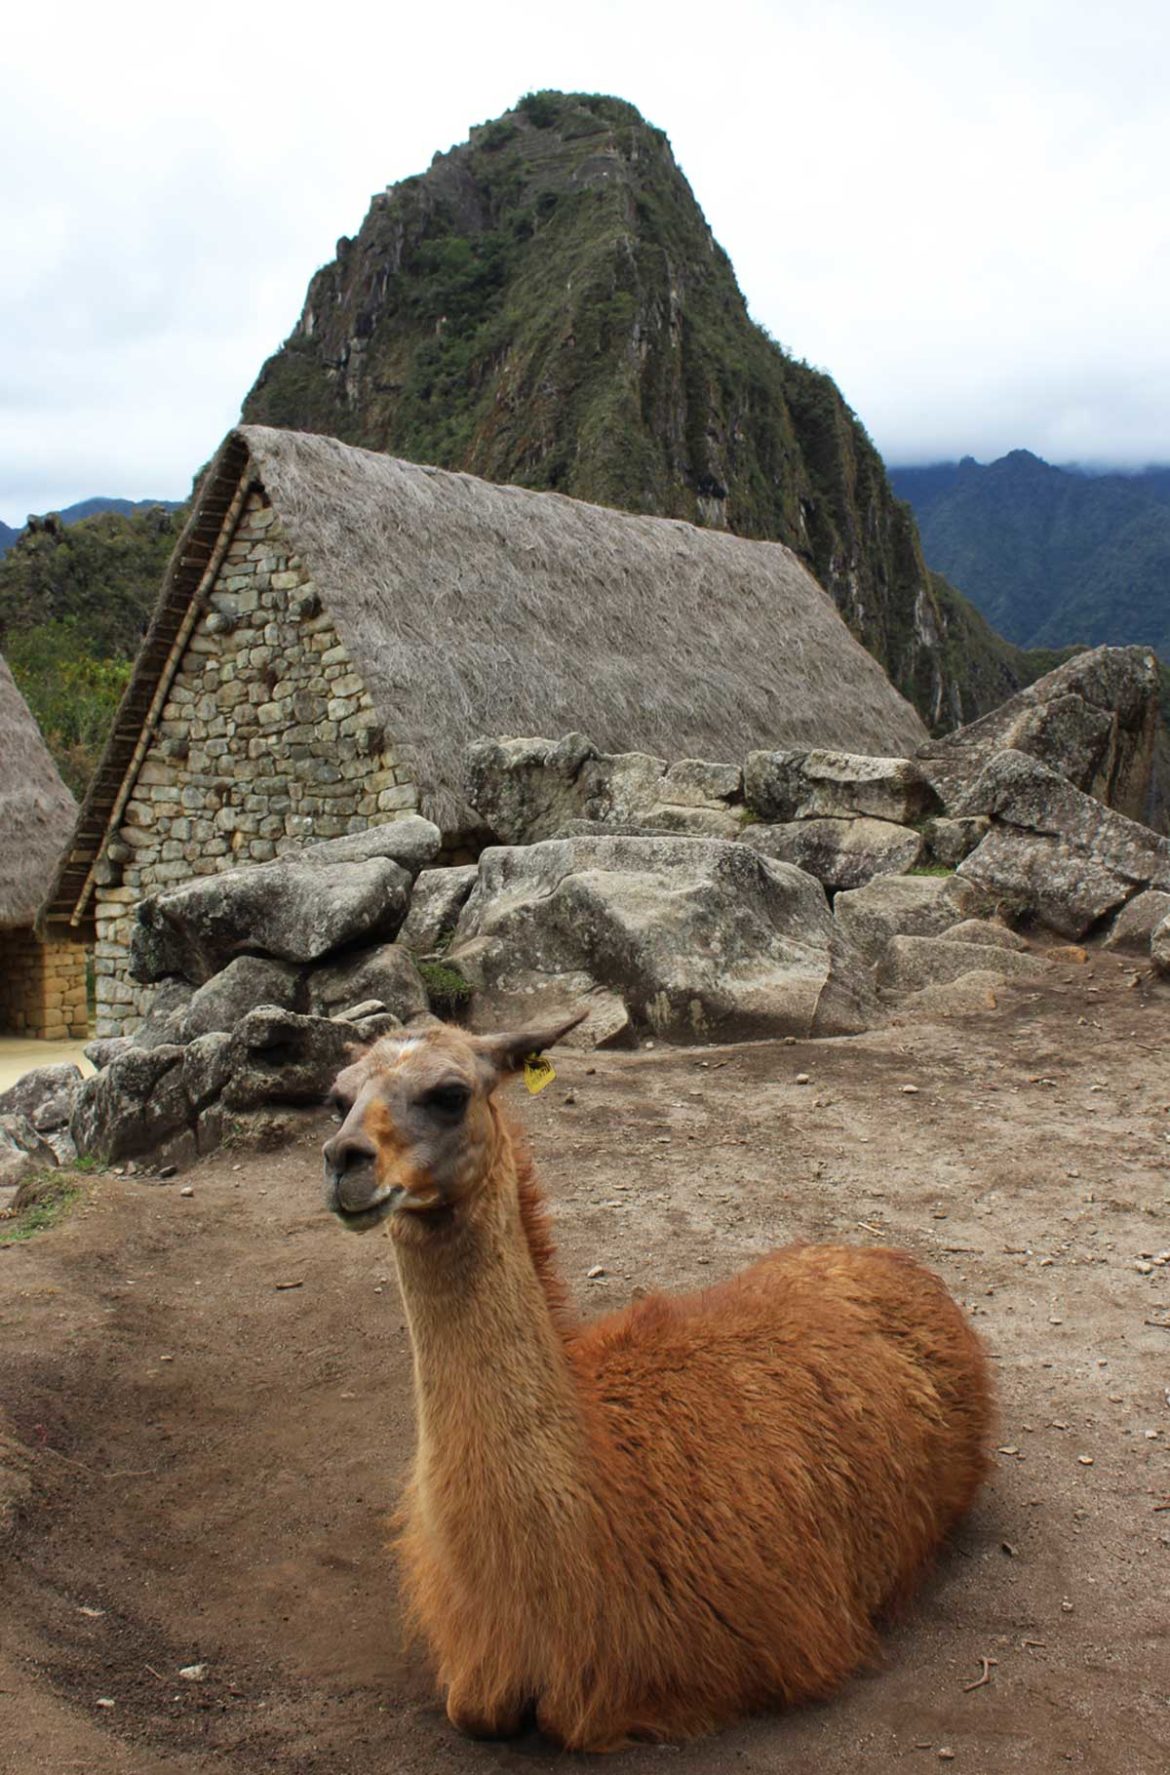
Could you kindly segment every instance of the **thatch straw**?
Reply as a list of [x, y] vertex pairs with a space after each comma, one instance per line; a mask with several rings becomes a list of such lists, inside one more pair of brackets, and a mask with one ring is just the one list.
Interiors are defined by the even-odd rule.
[[71, 834], [77, 812], [76, 802], [59, 775], [35, 721], [4, 660], [0, 656], [0, 930], [30, 926]]
[[457, 823], [464, 810], [457, 794], [461, 748], [474, 737], [586, 732], [601, 748], [736, 761], [753, 748], [813, 745], [878, 754], [909, 753], [927, 737], [918, 716], [848, 631], [831, 600], [788, 549], [668, 520], [625, 515], [557, 495], [504, 487], [347, 446], [331, 439], [248, 425], [238, 429], [290, 541], [305, 562], [391, 736], [415, 750], [424, 809], [444, 827]]

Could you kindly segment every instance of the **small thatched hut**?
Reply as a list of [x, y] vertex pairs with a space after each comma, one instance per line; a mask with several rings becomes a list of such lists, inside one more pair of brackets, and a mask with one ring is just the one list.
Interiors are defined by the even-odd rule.
[[59, 775], [35, 721], [4, 660], [0, 656], [0, 1032], [57, 1039], [87, 1033], [85, 951], [75, 940], [41, 942], [33, 931], [34, 920], [63, 855], [76, 819], [77, 805]]
[[97, 935], [99, 1029], [126, 1029], [140, 1008], [124, 966], [133, 903], [165, 883], [274, 855], [305, 838], [335, 836], [420, 808], [454, 837], [470, 818], [460, 793], [460, 751], [472, 737], [586, 731], [602, 748], [731, 760], [760, 745], [818, 744], [872, 752], [909, 752], [926, 737], [919, 719], [845, 627], [831, 601], [789, 550], [667, 520], [633, 516], [396, 460], [322, 438], [249, 425], [230, 433], [211, 467], [165, 577], [158, 607], [47, 912], [51, 928]]

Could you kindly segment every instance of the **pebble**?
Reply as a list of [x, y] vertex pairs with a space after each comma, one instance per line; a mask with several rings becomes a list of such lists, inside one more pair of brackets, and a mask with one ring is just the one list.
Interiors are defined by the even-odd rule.
[[195, 1192], [193, 1186], [189, 1185], [181, 1186], [179, 1193], [181, 1197], [190, 1198], [194, 1196]]
[[167, 1179], [176, 1175], [178, 1170], [177, 1165], [169, 1164], [160, 1168], [158, 1175], [160, 1179]]
[[104, 1709], [113, 1709], [116, 1705], [114, 1698], [103, 1697], [99, 1697], [96, 1701], [97, 1706]]
[[902, 1094], [919, 1094], [919, 1087], [913, 1084], [906, 1084], [901, 1087]]
[[604, 1267], [600, 1265], [593, 1265], [587, 1272], [587, 1279], [598, 1279], [606, 1276], [606, 1271]]
[[196, 1663], [179, 1669], [180, 1678], [194, 1682], [203, 1681], [209, 1668], [206, 1663]]
[[810, 1075], [802, 1072], [795, 1075], [795, 1083], [799, 1085], [806, 1085], [810, 1083]]

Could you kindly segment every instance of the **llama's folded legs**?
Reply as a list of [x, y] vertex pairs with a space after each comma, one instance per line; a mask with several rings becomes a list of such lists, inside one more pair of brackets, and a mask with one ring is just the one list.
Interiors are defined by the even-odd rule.
[[637, 1740], [639, 1735], [630, 1731], [628, 1717], [590, 1718], [587, 1724], [583, 1723], [580, 1701], [571, 1707], [553, 1702], [546, 1697], [536, 1702], [535, 1725], [543, 1735], [566, 1749], [594, 1753], [608, 1753], [630, 1748]]
[[502, 1739], [519, 1735], [531, 1711], [528, 1697], [489, 1695], [471, 1674], [454, 1680], [447, 1690], [446, 1709], [449, 1721], [461, 1732], [471, 1737], [487, 1739]]

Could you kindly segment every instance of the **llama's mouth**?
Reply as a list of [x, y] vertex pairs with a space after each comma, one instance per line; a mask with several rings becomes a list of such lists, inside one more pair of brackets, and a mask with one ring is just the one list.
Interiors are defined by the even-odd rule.
[[336, 1217], [346, 1229], [355, 1232], [366, 1232], [378, 1226], [394, 1212], [405, 1193], [403, 1188], [384, 1186], [366, 1206], [360, 1209], [352, 1209], [343, 1205], [337, 1197], [335, 1188], [330, 1191], [329, 1207]]

